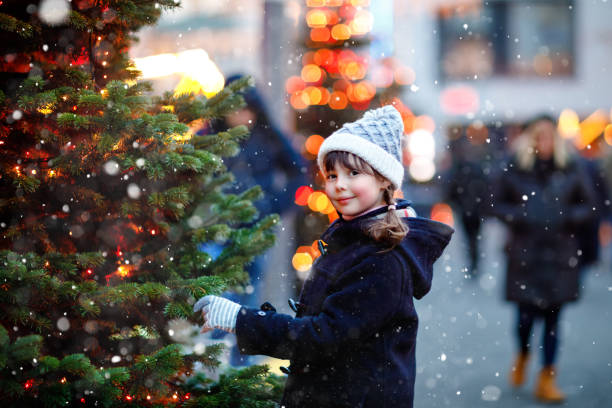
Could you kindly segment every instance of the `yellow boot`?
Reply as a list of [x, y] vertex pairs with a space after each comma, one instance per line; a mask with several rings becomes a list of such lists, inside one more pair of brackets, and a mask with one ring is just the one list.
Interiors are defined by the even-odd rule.
[[524, 384], [526, 379], [526, 375], [527, 365], [529, 358], [529, 354], [524, 353], [520, 352], [511, 368], [510, 377], [509, 375], [510, 384], [514, 387], [518, 387]]
[[540, 372], [535, 391], [535, 397], [542, 402], [555, 403], [560, 403], [565, 400], [565, 396], [561, 390], [557, 386], [555, 381], [556, 373], [554, 366], [546, 366]]

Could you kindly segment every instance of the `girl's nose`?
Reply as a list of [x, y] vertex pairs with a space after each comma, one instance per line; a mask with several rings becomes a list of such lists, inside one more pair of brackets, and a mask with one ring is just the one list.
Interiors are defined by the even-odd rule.
[[338, 176], [337, 177], [335, 185], [335, 186], [337, 190], [344, 190], [346, 187], [346, 183], [344, 177]]

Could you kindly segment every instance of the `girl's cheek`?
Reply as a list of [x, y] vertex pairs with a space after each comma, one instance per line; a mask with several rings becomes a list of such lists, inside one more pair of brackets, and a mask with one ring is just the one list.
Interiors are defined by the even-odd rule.
[[370, 183], [360, 183], [355, 185], [352, 189], [354, 193], [364, 200], [370, 200], [376, 197], [377, 193], [377, 192], [374, 186], [370, 185]]

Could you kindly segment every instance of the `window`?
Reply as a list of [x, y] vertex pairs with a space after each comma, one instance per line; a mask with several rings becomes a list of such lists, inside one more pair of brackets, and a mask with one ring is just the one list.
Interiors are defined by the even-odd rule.
[[469, 79], [499, 76], [526, 77], [538, 76], [543, 77], [572, 75], [574, 71], [574, 5], [572, 0], [492, 0], [463, 7], [457, 5], [440, 9], [439, 16], [441, 77], [449, 79]]

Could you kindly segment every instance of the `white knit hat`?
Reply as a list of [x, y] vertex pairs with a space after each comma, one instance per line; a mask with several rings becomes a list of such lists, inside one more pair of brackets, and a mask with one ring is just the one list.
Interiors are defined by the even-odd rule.
[[343, 151], [351, 153], [359, 157], [365, 161], [373, 168], [390, 181], [396, 189], [401, 187], [404, 174], [404, 169], [401, 163], [401, 142], [404, 126], [400, 113], [390, 104], [381, 108], [367, 111], [362, 118], [354, 122], [344, 124], [342, 128], [336, 131], [323, 142], [319, 150], [317, 159], [319, 168], [323, 170], [323, 163], [326, 154], [332, 151]]

